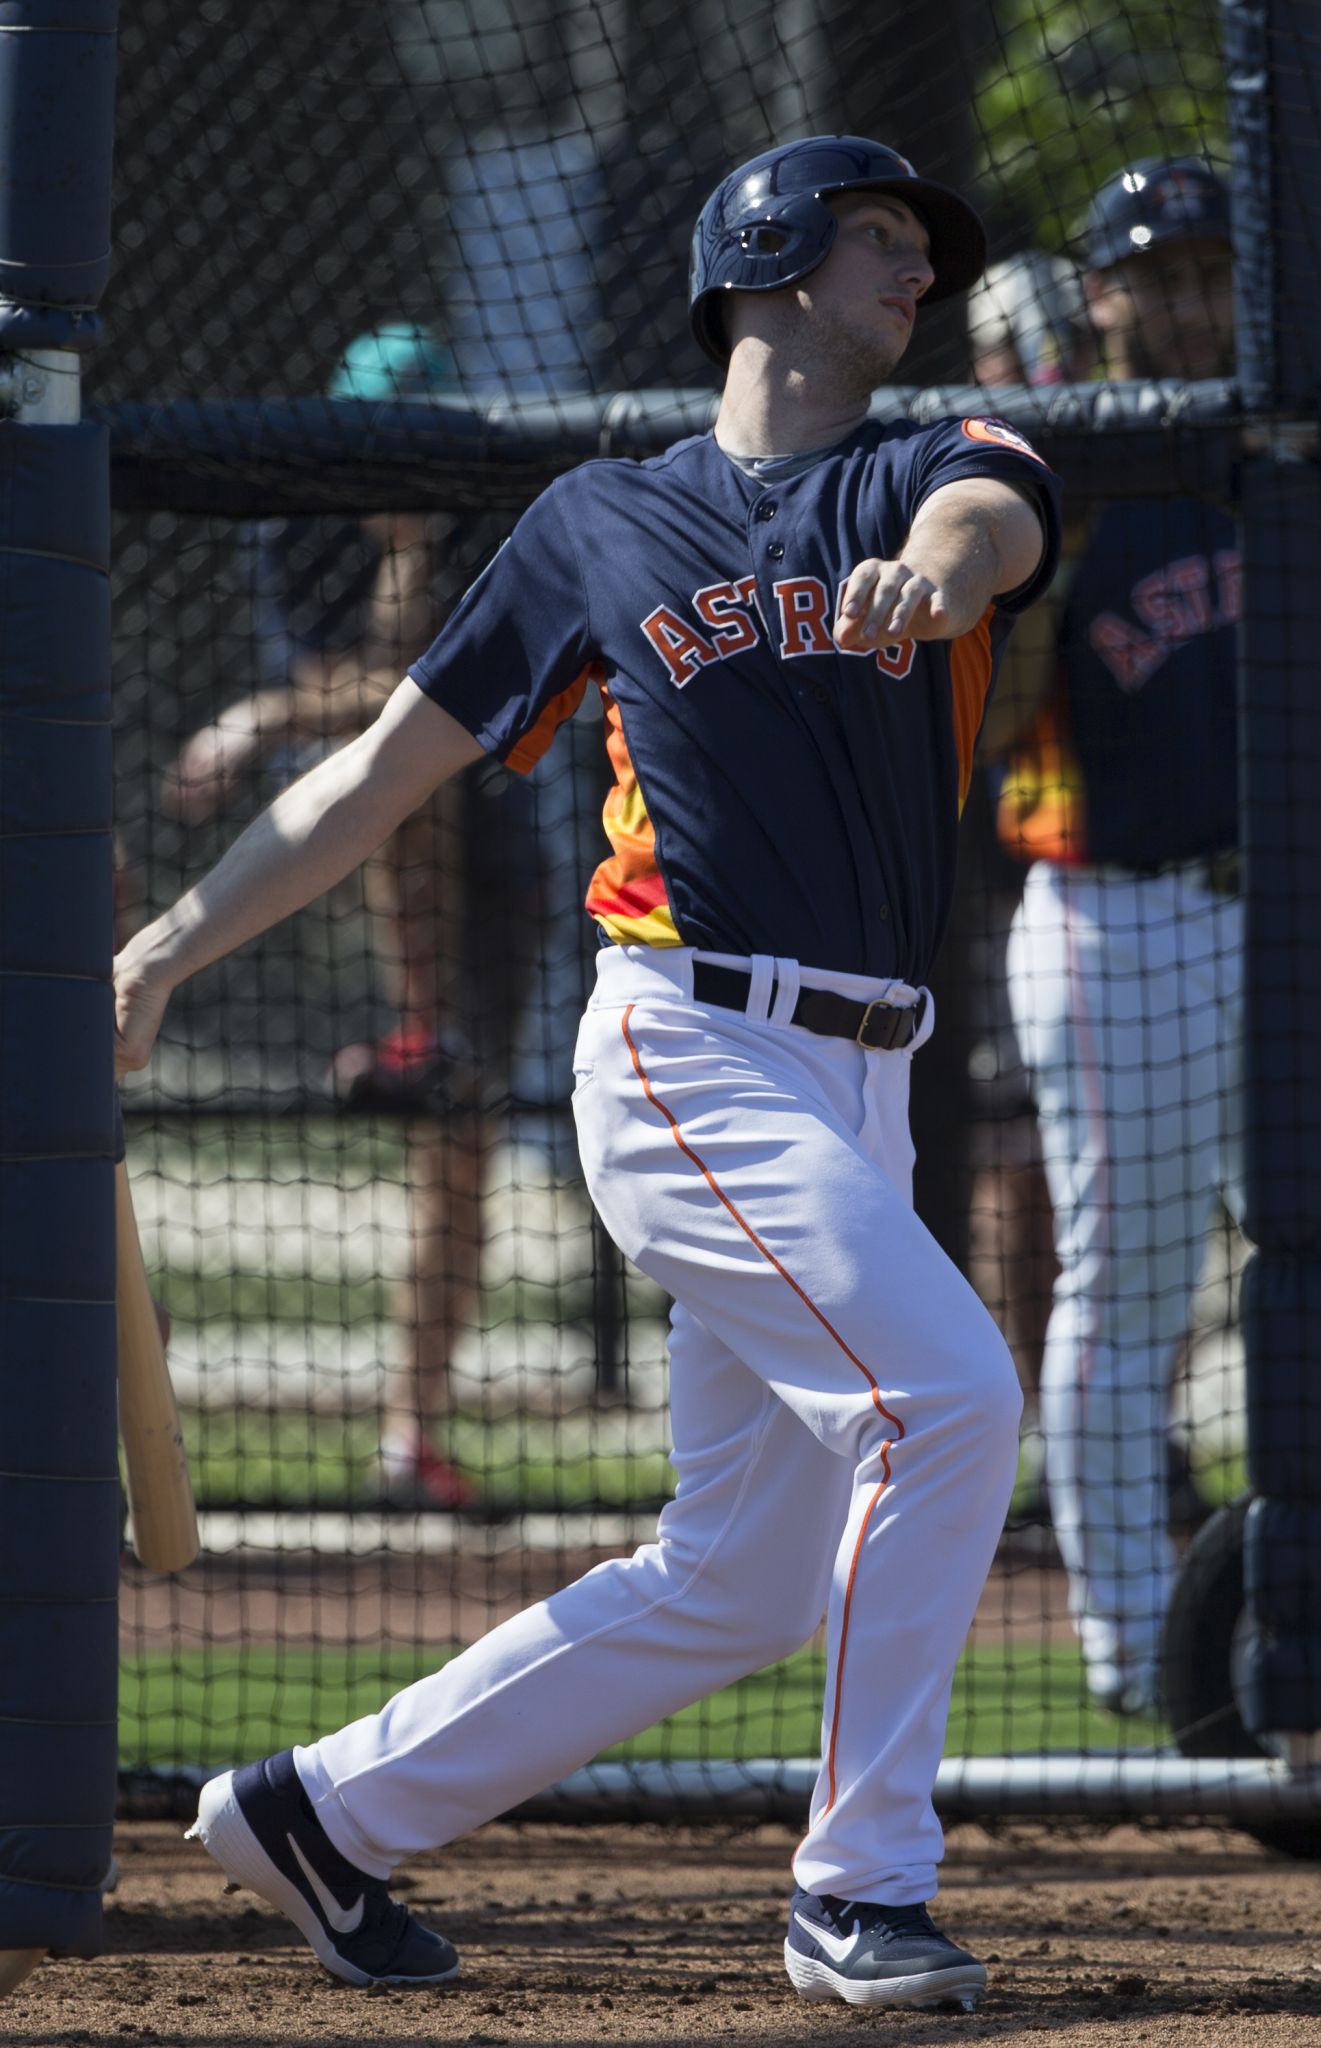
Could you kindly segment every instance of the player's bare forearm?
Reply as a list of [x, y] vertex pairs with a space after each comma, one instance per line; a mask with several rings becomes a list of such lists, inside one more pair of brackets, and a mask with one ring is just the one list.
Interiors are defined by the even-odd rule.
[[213, 869], [170, 910], [132, 939], [115, 961], [118, 1072], [146, 1065], [171, 991], [184, 980], [317, 898], [368, 858], [439, 785], [480, 756], [482, 748], [462, 726], [407, 680], [396, 689], [380, 718], [359, 737], [292, 785], [239, 837]]
[[845, 585], [835, 632], [836, 643], [847, 651], [859, 651], [887, 640], [950, 640], [972, 629], [993, 600], [1026, 584], [1040, 564], [1044, 546], [1043, 526], [1033, 503], [1016, 488], [991, 478], [962, 478], [933, 492], [922, 504], [898, 558], [889, 562], [871, 558], [855, 566]]

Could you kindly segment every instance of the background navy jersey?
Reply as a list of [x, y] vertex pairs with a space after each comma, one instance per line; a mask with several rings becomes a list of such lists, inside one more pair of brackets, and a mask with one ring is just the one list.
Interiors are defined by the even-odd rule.
[[[957, 822], [978, 731], [1012, 616], [1046, 588], [1059, 551], [1057, 482], [1015, 430], [990, 419], [932, 425], [867, 423], [798, 477], [765, 486], [743, 475], [707, 433], [640, 464], [615, 459], [577, 467], [542, 494], [410, 674], [492, 753], [518, 770], [530, 769], [592, 684], [600, 691], [615, 782], [603, 815], [613, 854], [595, 872], [586, 905], [610, 939], [738, 953], [779, 953], [825, 969], [921, 981], [942, 932], [953, 881]], [[900, 643], [861, 655], [842, 653], [830, 637], [842, 583], [860, 560], [897, 557], [923, 499], [945, 483], [972, 475], [994, 475], [1028, 488], [1040, 507], [1048, 545], [1033, 580], [956, 642]]]
[[1193, 498], [1115, 503], [1103, 510], [1076, 576], [1063, 617], [1060, 647], [1066, 724], [1082, 783], [1087, 858], [1136, 867], [1186, 859], [1231, 847], [1237, 836], [1235, 671], [1240, 592], [1239, 556], [1233, 522], [1225, 512]]
[[1240, 568], [1235, 529], [1228, 515], [1200, 500], [1120, 501], [1103, 509], [1082, 555], [1062, 613], [1055, 686], [1032, 735], [1008, 766], [1000, 798], [1000, 837], [1019, 858], [1151, 868], [1225, 851], [1237, 842], [1236, 625], [1240, 610]]

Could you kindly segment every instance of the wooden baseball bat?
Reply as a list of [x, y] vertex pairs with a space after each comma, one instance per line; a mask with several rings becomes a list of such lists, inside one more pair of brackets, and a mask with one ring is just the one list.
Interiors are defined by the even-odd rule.
[[144, 1566], [163, 1573], [181, 1570], [193, 1561], [199, 1549], [196, 1513], [179, 1418], [160, 1329], [147, 1278], [134, 1214], [126, 1160], [116, 1164], [116, 1230], [119, 1414], [135, 1549]]
[[25, 1980], [44, 1958], [46, 1950], [38, 1948], [0, 1951], [0, 1997], [5, 1996]]

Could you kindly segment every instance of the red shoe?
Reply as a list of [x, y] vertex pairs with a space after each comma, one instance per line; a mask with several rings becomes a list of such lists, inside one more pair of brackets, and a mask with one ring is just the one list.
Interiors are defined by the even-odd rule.
[[357, 1043], [341, 1049], [331, 1062], [327, 1079], [338, 1101], [346, 1108], [360, 1111], [451, 1110], [470, 1105], [476, 1091], [477, 1075], [471, 1061], [428, 1032], [400, 1027], [376, 1042]]
[[418, 1446], [408, 1463], [385, 1470], [383, 1483], [385, 1498], [390, 1505], [453, 1512], [472, 1511], [482, 1507], [482, 1497], [476, 1485], [453, 1464], [426, 1445]]

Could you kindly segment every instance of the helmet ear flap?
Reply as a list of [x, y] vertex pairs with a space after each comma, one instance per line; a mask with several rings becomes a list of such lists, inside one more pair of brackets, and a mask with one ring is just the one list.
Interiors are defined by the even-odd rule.
[[775, 290], [804, 278], [823, 261], [835, 239], [836, 219], [825, 201], [810, 191], [792, 191], [761, 198], [755, 210], [730, 217], [721, 206], [725, 188], [720, 188], [703, 212], [695, 231], [690, 279], [690, 311], [694, 332], [703, 350], [722, 366], [728, 361], [729, 347], [719, 306], [727, 291], [760, 292]]

